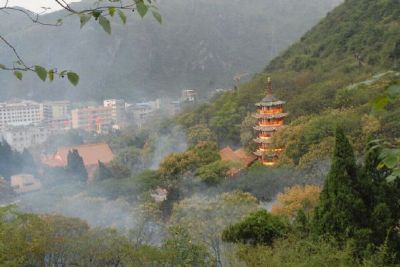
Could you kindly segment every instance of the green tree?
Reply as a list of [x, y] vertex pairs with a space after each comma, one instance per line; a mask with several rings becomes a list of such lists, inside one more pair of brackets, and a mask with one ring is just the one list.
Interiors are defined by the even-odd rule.
[[163, 249], [168, 253], [169, 257], [169, 262], [171, 266], [194, 266], [203, 267], [210, 266], [212, 263], [212, 258], [205, 247], [201, 245], [199, 245], [192, 241], [188, 229], [179, 226], [169, 228], [169, 234], [167, 239], [163, 245]]
[[88, 177], [88, 174], [86, 169], [82, 158], [79, 154], [78, 150], [74, 149], [73, 150], [68, 152], [67, 159], [67, 164], [66, 168], [69, 173], [81, 180], [86, 181]]
[[256, 198], [250, 194], [238, 191], [223, 193], [212, 198], [208, 198], [197, 196], [187, 198], [174, 205], [173, 213], [170, 220], [173, 225], [181, 225], [187, 228], [190, 232], [190, 236], [199, 243], [205, 245], [214, 257], [216, 266], [221, 266], [223, 254], [227, 251], [222, 241], [221, 236], [223, 229], [233, 222], [239, 221], [251, 212], [256, 211], [258, 206]]
[[96, 180], [100, 180], [98, 181], [109, 179], [113, 177], [111, 170], [103, 163], [100, 161], [98, 161], [98, 167], [96, 171], [95, 176]]
[[236, 242], [255, 245], [259, 244], [266, 245], [272, 245], [273, 241], [276, 239], [284, 236], [288, 233], [289, 229], [288, 223], [282, 217], [273, 215], [265, 210], [260, 210], [251, 214], [242, 221], [236, 224], [231, 225], [224, 229], [222, 236], [222, 240], [230, 242]]
[[213, 132], [208, 128], [206, 124], [196, 124], [188, 129], [186, 134], [187, 138], [187, 143], [190, 145], [195, 145], [201, 142], [205, 142], [206, 141], [211, 142], [215, 142], [216, 138]]
[[127, 165], [117, 159], [115, 159], [110, 163], [109, 168], [111, 172], [113, 177], [121, 179], [122, 178], [126, 178], [131, 176], [131, 172]]
[[335, 145], [331, 168], [326, 178], [320, 197], [320, 202], [315, 211], [314, 222], [314, 226], [317, 233], [323, 235], [331, 235], [343, 241], [349, 238], [354, 238], [357, 240], [368, 239], [368, 230], [366, 230], [367, 222], [365, 219], [367, 212], [365, 204], [359, 191], [362, 188], [359, 181], [358, 172], [352, 147], [341, 128], [337, 128], [336, 135]]
[[227, 177], [227, 173], [231, 166], [230, 162], [220, 161], [220, 160], [201, 167], [197, 169], [196, 174], [200, 179], [202, 181], [209, 185], [216, 185], [220, 183]]
[[1, 141], [0, 144], [0, 175], [7, 179], [9, 179], [11, 175], [15, 174], [16, 169], [15, 166], [18, 161], [17, 159], [16, 161], [15, 155], [16, 155], [9, 144], [5, 141]]
[[375, 148], [370, 145], [367, 151], [363, 171], [363, 180], [366, 188], [364, 196], [365, 202], [368, 208], [369, 214], [369, 226], [372, 232], [370, 242], [376, 246], [386, 245], [388, 250], [396, 252], [400, 247], [400, 237], [395, 229], [397, 227], [400, 220], [400, 206], [399, 202], [400, 198], [400, 182], [398, 178], [392, 182], [388, 182], [386, 178], [390, 173], [391, 171], [385, 167], [379, 168], [381, 152], [379, 148]]
[[247, 151], [251, 152], [255, 151], [256, 145], [256, 143], [252, 140], [256, 137], [255, 136], [253, 128], [256, 124], [257, 120], [253, 117], [251, 113], [249, 113], [244, 119], [241, 124], [240, 131], [240, 140], [242, 145]]
[[26, 149], [25, 148], [20, 156], [21, 160], [21, 168], [23, 172], [27, 172], [32, 174], [36, 174], [37, 170], [36, 164], [34, 159], [31, 153]]

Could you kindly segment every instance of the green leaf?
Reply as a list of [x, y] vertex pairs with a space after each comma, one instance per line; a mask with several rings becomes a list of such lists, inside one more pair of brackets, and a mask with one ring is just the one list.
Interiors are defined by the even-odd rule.
[[63, 19], [59, 18], [58, 20], [57, 18], [57, 24], [61, 25], [63, 23]]
[[148, 10], [148, 6], [145, 4], [143, 0], [139, 0], [136, 4], [136, 7], [139, 14], [142, 18], [145, 16]]
[[159, 12], [153, 10], [152, 13], [154, 18], [161, 24], [162, 22], [162, 17]]
[[380, 110], [384, 109], [384, 108], [389, 102], [389, 98], [387, 96], [383, 95], [379, 96], [373, 100], [372, 104], [375, 109]]
[[80, 17], [80, 28], [82, 28], [91, 18], [91, 16], [86, 14], [81, 14]]
[[392, 155], [394, 154], [390, 155], [389, 155], [382, 160], [384, 161], [382, 161], [386, 166], [387, 167], [391, 169], [395, 167], [397, 165], [398, 161], [396, 155]]
[[36, 73], [41, 80], [44, 81], [46, 80], [47, 76], [47, 70], [41, 66], [37, 65], [34, 68]]
[[388, 175], [390, 176], [386, 177], [386, 181], [390, 183], [396, 180], [397, 178], [397, 176], [392, 175]]
[[96, 11], [92, 11], [92, 16], [97, 20], [100, 16], [102, 12], [95, 10]]
[[22, 72], [18, 71], [14, 71], [13, 73], [16, 77], [17, 79], [22, 80], [23, 75]]
[[111, 17], [113, 17], [115, 13], [116, 9], [115, 7], [108, 7], [108, 11]]
[[124, 12], [120, 10], [118, 10], [118, 14], [120, 18], [124, 25], [125, 23], [126, 25], [127, 18]]
[[72, 72], [68, 72], [67, 75], [67, 77], [71, 84], [73, 84], [75, 87], [79, 82], [79, 77], [76, 73]]
[[54, 70], [49, 70], [48, 73], [49, 81], [53, 81], [54, 79]]
[[5, 65], [1, 64], [0, 65], [0, 69], [5, 69]]
[[400, 177], [400, 169], [394, 169], [392, 173], [392, 175], [397, 176], [395, 177]]
[[102, 26], [103, 30], [109, 34], [111, 34], [111, 28], [110, 21], [105, 17], [104, 16], [100, 16], [99, 19], [99, 24]]
[[400, 97], [400, 85], [394, 85], [390, 86], [387, 90], [387, 94], [390, 99], [393, 100]]

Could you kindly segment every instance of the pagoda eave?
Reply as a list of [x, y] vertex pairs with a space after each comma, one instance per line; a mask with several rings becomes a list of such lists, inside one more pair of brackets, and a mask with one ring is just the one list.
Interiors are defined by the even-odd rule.
[[270, 139], [257, 138], [253, 139], [254, 141], [254, 142], [258, 143], [271, 144], [272, 142], [272, 140]]
[[283, 125], [267, 126], [260, 126], [258, 125], [252, 128], [257, 131], [269, 132], [273, 132], [278, 130], [282, 128], [283, 126]]
[[278, 157], [279, 155], [279, 154], [274, 152], [268, 151], [262, 151], [258, 150], [254, 152], [253, 153], [253, 154], [259, 157], [264, 157], [271, 158]]
[[255, 106], [262, 107], [269, 107], [283, 105], [287, 102], [283, 101], [275, 101], [273, 102], [260, 102], [255, 104]]
[[258, 114], [254, 114], [253, 117], [256, 118], [261, 119], [259, 118], [266, 119], [280, 119], [284, 118], [288, 116], [288, 113], [284, 113], [270, 114], [256, 113]]

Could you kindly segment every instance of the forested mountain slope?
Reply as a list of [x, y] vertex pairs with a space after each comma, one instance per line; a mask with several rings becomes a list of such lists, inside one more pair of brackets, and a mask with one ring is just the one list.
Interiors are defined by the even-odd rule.
[[387, 113], [376, 116], [371, 115], [370, 101], [393, 83], [399, 83], [400, 78], [397, 72], [400, 67], [400, 5], [398, 0], [377, 1], [373, 0], [348, 0], [331, 12], [324, 19], [297, 42], [270, 63], [262, 73], [255, 75], [251, 81], [243, 85], [238, 92], [226, 93], [210, 104], [199, 107], [195, 112], [182, 114], [177, 120], [186, 127], [199, 123], [206, 123], [219, 137], [220, 145], [250, 145], [253, 121], [248, 114], [255, 111], [254, 103], [260, 100], [265, 93], [266, 78], [271, 75], [274, 85], [274, 94], [287, 102], [286, 107], [290, 114], [291, 125], [284, 130], [276, 141], [287, 149], [282, 160], [292, 163], [300, 164], [323, 158], [331, 151], [334, 128], [337, 124], [341, 125], [352, 138], [359, 151], [364, 147], [365, 139], [359, 137], [382, 133], [385, 137], [396, 137], [400, 129], [400, 112], [398, 103], [392, 103]]
[[[202, 90], [233, 86], [232, 77], [237, 73], [245, 72], [252, 73], [260, 70], [269, 61], [294, 41], [319, 20], [342, 0], [254, 0], [247, 3], [237, 0], [171, 0], [157, 2], [163, 18], [163, 24], [159, 25], [150, 15], [141, 21], [137, 15], [129, 16], [127, 25], [122, 25], [118, 18], [112, 19], [112, 35], [108, 36], [93, 19], [83, 29], [79, 31], [79, 18], [75, 16], [65, 18], [62, 27], [47, 27], [39, 25], [31, 25], [27, 19], [17, 14], [1, 14], [0, 19], [0, 33], [14, 44], [27, 63], [40, 64], [48, 68], [55, 67], [74, 70], [80, 74], [81, 80], [77, 88], [73, 88], [66, 82], [43, 83], [34, 75], [26, 75], [22, 82], [17, 82], [13, 76], [8, 73], [0, 73], [2, 99], [13, 97], [26, 97], [41, 98], [46, 97], [59, 98], [68, 97], [72, 99], [101, 99], [105, 97], [151, 97], [169, 94], [173, 96], [186, 87]], [[0, 55], [1, 61], [8, 63], [13, 60], [11, 51], [1, 44]], [[54, 21], [59, 17], [63, 17], [64, 13], [60, 11], [43, 16], [44, 21]], [[90, 0], [75, 5], [89, 4]]]

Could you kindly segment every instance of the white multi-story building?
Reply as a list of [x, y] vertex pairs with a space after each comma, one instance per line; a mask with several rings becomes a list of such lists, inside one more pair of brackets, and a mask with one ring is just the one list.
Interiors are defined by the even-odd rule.
[[111, 109], [111, 114], [113, 123], [118, 125], [124, 122], [125, 122], [126, 118], [125, 106], [125, 102], [124, 100], [114, 99], [108, 99], [103, 101], [103, 106], [106, 107], [110, 107]]
[[17, 101], [4, 103], [0, 103], [0, 128], [3, 128], [7, 126], [18, 126], [37, 125], [41, 123], [44, 119], [44, 105], [33, 101]]
[[108, 107], [101, 106], [97, 107], [89, 107], [85, 108], [75, 109], [71, 111], [71, 116], [72, 128], [77, 129], [81, 129], [92, 132], [103, 133], [107, 132], [111, 128], [112, 118], [112, 108]]
[[71, 128], [71, 111], [70, 109], [71, 105], [69, 101], [51, 101], [43, 103], [44, 117], [45, 122], [51, 129], [56, 130], [67, 130]]
[[141, 102], [133, 104], [126, 104], [126, 110], [132, 119], [133, 118], [134, 122], [139, 128], [153, 116], [157, 112], [160, 110], [160, 99], [156, 99], [155, 101]]
[[12, 148], [20, 152], [24, 150], [25, 148], [29, 148], [33, 146], [39, 145], [45, 142], [50, 135], [50, 132], [48, 128], [43, 126], [38, 126], [30, 125], [28, 126], [8, 126], [2, 130], [1, 134], [1, 139], [5, 140]]

